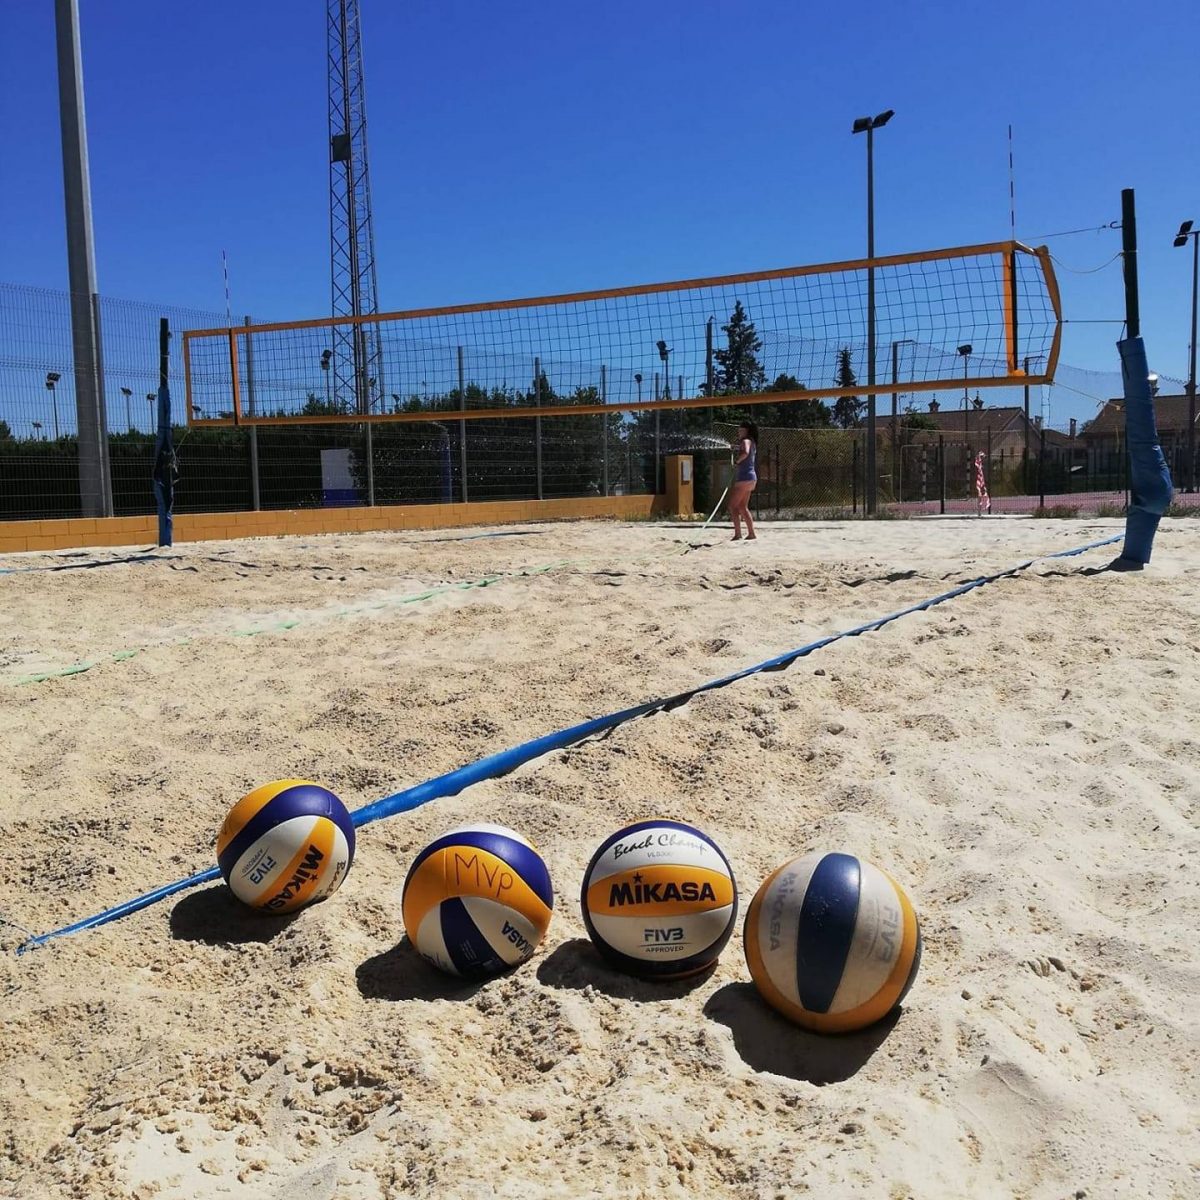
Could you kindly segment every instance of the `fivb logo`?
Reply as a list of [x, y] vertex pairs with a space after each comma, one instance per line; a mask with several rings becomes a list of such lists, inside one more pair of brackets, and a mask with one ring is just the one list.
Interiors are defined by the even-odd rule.
[[610, 890], [609, 907], [617, 907], [687, 901], [698, 903], [706, 901], [716, 902], [715, 890], [709, 881], [699, 882], [689, 880], [678, 883], [672, 881], [648, 883], [641, 880], [640, 876], [635, 876], [633, 882], [612, 883]]

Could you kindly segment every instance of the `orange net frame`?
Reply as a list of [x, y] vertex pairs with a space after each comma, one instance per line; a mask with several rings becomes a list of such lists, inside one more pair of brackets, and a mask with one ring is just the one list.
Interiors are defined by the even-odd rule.
[[907, 392], [1053, 382], [1061, 335], [1060, 299], [1049, 254], [1011, 241], [862, 260], [555, 296], [372, 315], [185, 331], [183, 349], [190, 425], [350, 424], [425, 421], [452, 413], [455, 420], [557, 416], [860, 396], [868, 390], [868, 277], [874, 273], [876, 391], [890, 390], [894, 381]]

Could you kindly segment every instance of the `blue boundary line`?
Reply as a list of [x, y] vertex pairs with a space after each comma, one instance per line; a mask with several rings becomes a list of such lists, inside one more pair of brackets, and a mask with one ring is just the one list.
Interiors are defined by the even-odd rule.
[[[532, 760], [612, 730], [632, 720], [680, 707], [697, 695], [722, 688], [757, 674], [788, 669], [794, 662], [840, 640], [875, 631], [902, 618], [946, 602], [985, 585], [1012, 576], [1045, 559], [1072, 557], [1122, 540], [1122, 534], [1081, 546], [1034, 557], [992, 575], [982, 576], [923, 601], [852, 628], [826, 636], [801, 647], [666, 698], [653, 700], [554, 732], [491, 755], [361, 807], [352, 814], [353, 825], [359, 827], [405, 812], [437, 799], [455, 796], [476, 783], [504, 776]], [[50, 940], [110, 923], [177, 893], [221, 877], [215, 867], [158, 888], [67, 926], [30, 938], [17, 949], [18, 954], [45, 944]]]

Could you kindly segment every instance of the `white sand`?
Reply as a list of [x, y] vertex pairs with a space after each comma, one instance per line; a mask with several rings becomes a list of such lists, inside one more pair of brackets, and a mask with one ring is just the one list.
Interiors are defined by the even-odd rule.
[[[992, 521], [766, 526], [759, 544], [675, 553], [686, 531], [651, 526], [579, 525], [527, 528], [534, 536], [460, 542], [448, 534], [285, 539], [176, 547], [172, 562], [0, 577], [0, 918], [0, 1056], [0, 1197], [276, 1198], [483, 1197], [1193, 1197], [1200, 1194], [1197, 797], [1200, 793], [1200, 550], [1195, 522], [1165, 522], [1152, 568], [1142, 576], [1082, 575], [1109, 553], [1053, 562], [649, 720], [361, 832], [357, 862], [337, 897], [283, 924], [243, 912], [219, 885], [186, 893], [117, 923], [15, 958], [20, 929], [46, 930], [211, 864], [214, 833], [227, 807], [258, 782], [299, 774], [328, 784], [353, 807], [539, 733], [710, 678], [933, 594], [962, 579], [1118, 530], [1115, 522]], [[814, 848], [849, 849], [883, 866], [907, 886], [925, 926], [922, 972], [899, 1018], [863, 1035], [824, 1040], [790, 1027], [756, 999], [736, 934], [713, 976], [680, 985], [642, 983], [604, 969], [584, 940], [577, 888], [590, 851], [619, 824], [656, 813], [696, 823], [732, 858], [744, 901], [782, 859]], [[540, 844], [559, 897], [547, 942], [529, 965], [483, 986], [454, 986], [401, 946], [399, 891], [411, 856], [432, 836], [468, 818], [509, 822]], [[566, 558], [586, 563], [401, 605], [413, 591]], [[98, 664], [82, 674], [16, 687], [15, 679], [85, 661]], [[49, 556], [6, 556], [3, 566], [45, 564]]]

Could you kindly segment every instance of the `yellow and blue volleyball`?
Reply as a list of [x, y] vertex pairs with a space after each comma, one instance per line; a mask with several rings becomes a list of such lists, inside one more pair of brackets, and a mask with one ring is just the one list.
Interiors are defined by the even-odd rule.
[[902, 1002], [917, 975], [923, 945], [918, 918], [905, 891], [880, 869], [848, 853], [813, 852], [783, 864], [760, 886], [748, 909], [743, 932], [745, 954], [755, 986], [770, 1005], [801, 1026], [821, 1033], [844, 1033], [864, 1028], [883, 1018]]
[[476, 824], [455, 829], [432, 842], [417, 855], [406, 877], [402, 897], [402, 917], [410, 942], [427, 961], [449, 974], [476, 979], [506, 971], [531, 957], [548, 929], [553, 909], [553, 891], [547, 866], [534, 846], [513, 829], [493, 824]]
[[583, 879], [581, 905], [588, 934], [604, 958], [623, 971], [647, 977], [674, 978], [704, 971], [715, 963], [735, 927], [738, 892], [729, 862], [713, 840], [690, 825], [668, 820], [648, 820], [622, 828], [604, 841], [592, 857]]
[[341, 885], [353, 862], [355, 834], [349, 811], [334, 793], [314, 782], [289, 778], [264, 785], [244, 796], [231, 810], [222, 825], [217, 838], [218, 867], [235, 895], [247, 905], [271, 913], [287, 913], [328, 897]]

